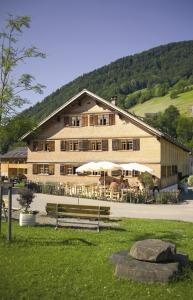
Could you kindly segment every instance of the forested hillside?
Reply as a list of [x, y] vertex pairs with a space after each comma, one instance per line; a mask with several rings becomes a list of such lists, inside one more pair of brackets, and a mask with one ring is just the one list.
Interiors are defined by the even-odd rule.
[[[41, 102], [25, 111], [25, 116], [34, 116], [38, 121], [44, 118], [70, 98], [80, 91], [85, 88], [108, 100], [114, 95], [118, 95], [118, 105], [123, 108], [127, 108], [132, 106], [132, 102], [128, 104], [128, 95], [136, 91], [144, 89], [151, 89], [156, 87], [157, 94], [161, 96], [167, 93], [170, 87], [174, 86], [180, 80], [184, 79], [193, 82], [193, 41], [186, 41], [182, 42], [174, 43], [157, 47], [141, 53], [124, 57], [108, 65], [102, 67], [87, 74], [85, 74], [57, 90]], [[147, 100], [149, 96], [144, 95], [146, 100]]]

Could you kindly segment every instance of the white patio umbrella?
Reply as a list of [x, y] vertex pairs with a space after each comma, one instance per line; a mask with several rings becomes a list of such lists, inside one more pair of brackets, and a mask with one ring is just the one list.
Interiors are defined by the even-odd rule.
[[131, 171], [135, 170], [141, 172], [145, 172], [152, 173], [153, 171], [154, 170], [142, 164], [136, 163], [128, 163], [126, 164], [120, 164], [120, 165], [123, 171], [124, 170]]
[[77, 173], [92, 172], [94, 167], [95, 167], [96, 163], [94, 162], [91, 162], [84, 164], [77, 168], [76, 171]]
[[104, 188], [105, 186], [105, 172], [111, 170], [111, 171], [115, 170], [119, 170], [123, 168], [118, 164], [112, 163], [114, 162], [104, 161], [100, 161], [98, 162], [91, 162], [84, 164], [76, 169], [76, 172], [79, 173], [79, 172], [82, 173], [88, 171], [93, 172], [91, 171], [99, 172], [103, 171], [104, 173]]

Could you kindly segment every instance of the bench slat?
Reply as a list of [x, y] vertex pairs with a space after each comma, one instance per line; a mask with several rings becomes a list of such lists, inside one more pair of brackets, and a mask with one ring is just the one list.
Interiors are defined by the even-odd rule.
[[[60, 214], [59, 213], [58, 218], [73, 218], [88, 219], [93, 219], [98, 220], [98, 216], [96, 215], [79, 214], [64, 213], [65, 214]], [[109, 219], [108, 216], [101, 216], [100, 219]]]

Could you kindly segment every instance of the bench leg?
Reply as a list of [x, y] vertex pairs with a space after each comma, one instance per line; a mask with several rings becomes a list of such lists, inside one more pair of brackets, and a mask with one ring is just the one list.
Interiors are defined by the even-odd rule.
[[98, 218], [97, 231], [98, 232], [100, 232], [100, 227], [99, 220]]
[[3, 208], [4, 215], [6, 223], [8, 221], [7, 214], [7, 212], [5, 208]]
[[55, 230], [59, 229], [58, 228], [58, 218], [56, 216], [56, 223]]

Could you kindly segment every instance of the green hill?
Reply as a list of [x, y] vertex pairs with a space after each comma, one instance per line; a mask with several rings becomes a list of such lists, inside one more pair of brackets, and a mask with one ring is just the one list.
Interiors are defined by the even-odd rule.
[[181, 114], [187, 117], [193, 117], [192, 111], [193, 103], [193, 91], [183, 93], [179, 94], [177, 98], [173, 99], [171, 99], [169, 94], [166, 95], [161, 97], [155, 97], [143, 103], [139, 104], [136, 105], [130, 108], [129, 111], [139, 116], [145, 116], [146, 113], [153, 113], [162, 112], [171, 105], [173, 105], [179, 110], [180, 114]]
[[[128, 94], [138, 91], [157, 84], [165, 85], [169, 88], [181, 79], [186, 79], [193, 78], [193, 41], [184, 41], [161, 46], [145, 51], [141, 53], [124, 57], [89, 73], [81, 76], [57, 90], [41, 102], [38, 103], [24, 112], [28, 117], [32, 116], [39, 121], [44, 118], [80, 91], [85, 88], [108, 100], [114, 95], [118, 95], [118, 105], [121, 107], [126, 109], [125, 104], [125, 100]], [[180, 101], [180, 97], [173, 102]], [[163, 98], [164, 103], [168, 101]], [[159, 99], [154, 99], [153, 101], [159, 101]], [[149, 101], [145, 104], [147, 105]]]

